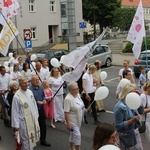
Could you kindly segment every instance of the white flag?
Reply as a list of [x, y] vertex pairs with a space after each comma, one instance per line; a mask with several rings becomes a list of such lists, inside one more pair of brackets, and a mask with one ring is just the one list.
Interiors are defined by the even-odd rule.
[[[6, 23], [5, 27], [3, 27], [3, 31], [2, 29], [3, 34], [1, 34], [0, 45], [0, 53], [2, 53], [5, 57], [7, 55], [8, 49], [11, 42], [19, 32], [18, 31], [15, 26], [12, 22], [12, 21], [8, 19], [8, 21], [7, 19], [8, 24]], [[5, 18], [0, 18], [3, 19]], [[7, 25], [9, 24], [9, 26]], [[12, 32], [13, 30], [13, 34]]]
[[88, 58], [83, 58], [75, 69], [71, 72], [65, 73], [62, 77], [63, 80], [67, 82], [74, 82], [78, 80], [81, 76], [83, 72], [84, 68], [85, 69]]
[[1, 14], [5, 17], [6, 20], [15, 15], [18, 14], [19, 10], [19, 5], [17, 1], [18, 0], [1, 0], [0, 3], [0, 10]]
[[99, 43], [102, 39], [107, 29], [107, 27], [98, 38], [94, 41], [89, 43], [84, 46], [78, 48], [74, 50], [68, 54], [67, 55], [63, 55], [62, 60], [61, 58], [60, 63], [62, 63], [69, 67], [76, 68], [76, 67], [85, 56], [87, 57], [87, 56], [94, 51], [94, 45], [98, 44], [98, 41]]
[[138, 59], [141, 52], [141, 49], [143, 38], [146, 34], [145, 33], [144, 15], [143, 13], [142, 2], [140, 1], [139, 5], [136, 12], [131, 26], [127, 37], [127, 40], [133, 43], [134, 45], [132, 49], [134, 54], [137, 59]]

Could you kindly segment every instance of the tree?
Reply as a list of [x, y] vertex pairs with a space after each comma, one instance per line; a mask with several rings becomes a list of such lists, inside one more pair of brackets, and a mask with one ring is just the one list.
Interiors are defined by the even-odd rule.
[[113, 27], [117, 27], [123, 31], [128, 31], [130, 28], [133, 18], [135, 14], [136, 10], [135, 8], [118, 8], [114, 13], [113, 23]]
[[95, 36], [96, 30], [95, 25], [98, 24], [100, 25], [100, 34], [103, 30], [103, 27], [112, 26], [113, 16], [114, 18], [114, 12], [116, 9], [121, 7], [121, 0], [110, 0], [112, 1], [108, 0], [83, 0], [83, 18], [87, 21], [92, 25], [94, 26], [94, 38]]

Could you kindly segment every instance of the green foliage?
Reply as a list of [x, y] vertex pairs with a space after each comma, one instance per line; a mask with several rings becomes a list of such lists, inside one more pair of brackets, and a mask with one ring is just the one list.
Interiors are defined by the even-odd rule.
[[112, 1], [108, 0], [85, 0], [81, 1], [83, 2], [83, 18], [91, 24], [94, 25], [94, 23], [99, 24], [100, 24], [102, 30], [103, 27], [112, 26], [113, 16], [114, 18], [114, 12], [116, 9], [121, 7], [121, 0], [110, 0]]
[[136, 10], [135, 8], [118, 8], [114, 13], [113, 23], [113, 27], [117, 27], [123, 31], [128, 31], [131, 25], [133, 18], [135, 14]]
[[[130, 42], [128, 42], [122, 52], [125, 53], [133, 53], [132, 50], [133, 44]], [[146, 39], [147, 50], [150, 50], [150, 37], [147, 37]], [[143, 40], [142, 47], [141, 51], [142, 51], [146, 50], [145, 41], [145, 40]]]

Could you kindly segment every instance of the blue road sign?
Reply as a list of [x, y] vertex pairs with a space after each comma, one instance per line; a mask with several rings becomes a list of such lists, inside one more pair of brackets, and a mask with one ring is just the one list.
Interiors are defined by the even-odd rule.
[[32, 49], [32, 41], [30, 40], [25, 40], [24, 43], [25, 41], [25, 45], [26, 49]]
[[86, 28], [86, 22], [79, 22], [79, 28]]

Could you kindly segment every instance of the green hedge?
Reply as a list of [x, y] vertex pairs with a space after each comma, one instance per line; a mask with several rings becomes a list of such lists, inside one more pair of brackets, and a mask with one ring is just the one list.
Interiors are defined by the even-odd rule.
[[[132, 50], [133, 44], [130, 42], [128, 42], [125, 47], [122, 51], [122, 53], [133, 53]], [[147, 49], [150, 50], [150, 37], [147, 37], [146, 40], [147, 45]], [[146, 50], [145, 45], [145, 39], [143, 39], [142, 47], [141, 51], [142, 51]]]

